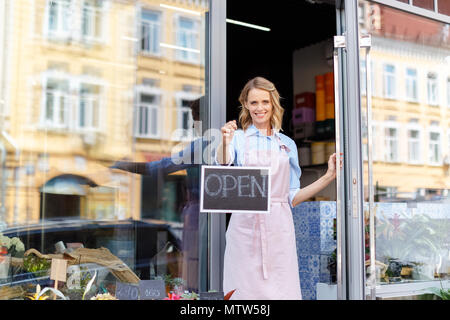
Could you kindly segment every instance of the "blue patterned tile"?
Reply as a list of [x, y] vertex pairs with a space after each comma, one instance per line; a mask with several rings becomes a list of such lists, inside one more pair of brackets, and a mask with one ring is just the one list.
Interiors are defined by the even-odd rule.
[[293, 216], [295, 229], [297, 249], [299, 261], [299, 269], [302, 291], [303, 300], [312, 300], [316, 299], [316, 287], [318, 282], [330, 283], [331, 276], [327, 267], [328, 262], [327, 257], [336, 248], [336, 242], [333, 238], [333, 223], [336, 216], [336, 206], [335, 202], [329, 201], [322, 201], [320, 202], [306, 202], [301, 204], [293, 209]]
[[308, 272], [308, 255], [303, 254], [299, 254], [298, 256], [298, 260], [299, 272], [301, 273]]
[[308, 271], [313, 274], [318, 274], [320, 271], [320, 260], [319, 255], [312, 255], [308, 256]]
[[310, 246], [309, 247], [309, 242], [307, 239], [303, 239], [297, 238], [296, 242], [297, 248], [297, 252], [300, 254], [309, 254]]

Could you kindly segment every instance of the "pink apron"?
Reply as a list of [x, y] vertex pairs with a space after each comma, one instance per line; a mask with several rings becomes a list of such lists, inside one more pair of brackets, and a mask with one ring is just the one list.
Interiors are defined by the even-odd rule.
[[246, 137], [245, 141], [244, 166], [271, 166], [271, 208], [269, 214], [252, 214], [238, 213], [232, 214], [226, 234], [226, 244], [224, 260], [224, 294], [236, 289], [231, 299], [238, 300], [298, 300], [302, 298], [301, 294], [294, 226], [291, 209], [288, 200], [290, 181], [290, 169], [289, 158], [279, 137], [275, 136], [281, 150], [277, 151], [269, 150], [253, 150], [250, 154]]

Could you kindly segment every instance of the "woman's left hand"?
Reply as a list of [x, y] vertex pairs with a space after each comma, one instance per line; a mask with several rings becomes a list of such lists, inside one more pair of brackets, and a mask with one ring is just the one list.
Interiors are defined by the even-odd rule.
[[[328, 169], [326, 173], [326, 175], [332, 179], [335, 179], [336, 177], [336, 163], [337, 157], [336, 153], [333, 153], [330, 157], [328, 163]], [[343, 166], [343, 155], [341, 152], [340, 163], [340, 168], [344, 167]]]

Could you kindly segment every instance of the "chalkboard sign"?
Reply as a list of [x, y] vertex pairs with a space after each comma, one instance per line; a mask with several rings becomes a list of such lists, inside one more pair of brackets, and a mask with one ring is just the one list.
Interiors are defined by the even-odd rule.
[[139, 298], [139, 289], [137, 285], [133, 284], [124, 283], [120, 282], [116, 282], [116, 290], [115, 294], [117, 299], [122, 300], [138, 300]]
[[201, 177], [200, 212], [244, 213], [268, 213], [270, 209], [270, 167], [244, 167], [238, 166], [234, 167], [224, 166], [202, 166]]
[[200, 292], [199, 297], [200, 300], [224, 300], [224, 292]]
[[139, 283], [140, 300], [161, 300], [165, 298], [165, 284], [163, 280], [141, 280]]

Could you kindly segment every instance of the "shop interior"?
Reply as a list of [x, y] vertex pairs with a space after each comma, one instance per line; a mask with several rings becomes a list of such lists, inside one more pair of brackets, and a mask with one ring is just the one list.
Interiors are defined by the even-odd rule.
[[[302, 171], [301, 187], [310, 184], [326, 172], [329, 155], [334, 152], [334, 99], [333, 92], [328, 92], [326, 99], [330, 101], [325, 106], [324, 95], [324, 87], [324, 82], [328, 79], [328, 88], [333, 86], [332, 40], [336, 32], [336, 7], [326, 1], [292, 0], [283, 0], [275, 3], [269, 0], [250, 0], [246, 1], [231, 0], [227, 2], [227, 18], [271, 29], [266, 31], [227, 22], [227, 121], [238, 119], [239, 111], [238, 98], [241, 90], [247, 81], [256, 76], [262, 76], [273, 82], [280, 93], [281, 103], [285, 110], [283, 121], [283, 132], [294, 140], [299, 148], [299, 160]], [[333, 183], [309, 200], [317, 201], [324, 200], [335, 200], [335, 184]], [[322, 83], [316, 86], [316, 81]]]

